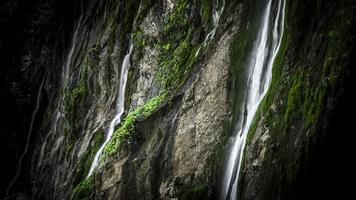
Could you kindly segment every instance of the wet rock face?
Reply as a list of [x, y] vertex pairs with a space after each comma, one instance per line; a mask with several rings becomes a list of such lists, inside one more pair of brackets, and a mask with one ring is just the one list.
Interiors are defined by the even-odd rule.
[[6, 0], [0, 2], [0, 24], [1, 28], [0, 39], [0, 61], [1, 65], [0, 74], [1, 96], [0, 100], [3, 108], [3, 115], [1, 115], [0, 132], [1, 149], [0, 150], [0, 159], [6, 161], [2, 166], [3, 175], [1, 181], [0, 194], [0, 198], [3, 198], [11, 180], [15, 177], [20, 156], [24, 151], [28, 138], [30, 142], [27, 152], [22, 160], [21, 174], [17, 177], [17, 181], [11, 188], [10, 195], [14, 191], [21, 193], [23, 197], [30, 187], [29, 175], [31, 155], [36, 142], [37, 130], [40, 126], [42, 118], [45, 108], [48, 103], [48, 96], [52, 95], [57, 86], [56, 75], [52, 73], [52, 80], [47, 82], [42, 91], [43, 92], [39, 110], [33, 125], [33, 130], [30, 138], [28, 136], [32, 115], [35, 109], [37, 94], [42, 81], [45, 74], [48, 74], [59, 70], [59, 63], [61, 62], [67, 48], [74, 18], [74, 9], [66, 9], [65, 14], [63, 8], [71, 4], [76, 4], [76, 1], [64, 1], [58, 2], [50, 1], [42, 2], [38, 0], [33, 0], [27, 1], [19, 0], [11, 1]]
[[173, 172], [175, 178], [183, 180], [183, 184], [188, 184], [193, 181], [191, 177], [198, 179], [203, 179], [207, 178], [207, 173], [212, 173], [207, 171], [208, 160], [211, 159], [212, 154], [211, 149], [217, 148], [220, 141], [224, 123], [228, 117], [227, 84], [229, 60], [227, 59], [229, 54], [229, 45], [231, 41], [231, 36], [226, 33], [217, 44], [217, 51], [212, 52], [211, 56], [206, 62], [205, 66], [203, 66], [197, 78], [188, 89], [184, 96], [180, 112], [177, 115], [177, 129], [175, 134], [172, 152]]
[[[6, 25], [20, 21], [25, 31], [18, 34], [24, 38], [10, 48], [12, 43], [2, 39], [19, 30], [11, 30], [0, 35], [1, 54], [11, 53], [3, 59], [15, 68], [1, 68], [1, 86], [6, 102], [3, 106], [18, 107], [10, 117], [11, 123], [0, 128], [7, 136], [0, 135], [4, 149], [20, 151], [27, 138], [19, 132], [26, 132], [36, 100], [36, 94], [40, 84], [44, 80], [40, 108], [36, 117], [30, 148], [25, 158], [23, 172], [8, 197], [13, 198], [52, 199], [122, 199], [126, 200], [147, 199], [218, 199], [218, 191], [229, 139], [235, 125], [239, 101], [243, 93], [244, 70], [241, 66], [249, 52], [256, 29], [256, 13], [262, 1], [229, 1], [147, 0], [137, 1], [115, 0], [102, 1], [98, 0], [78, 1], [72, 14], [67, 16], [65, 6], [55, 1], [33, 1], [24, 4], [33, 4], [33, 11], [28, 11], [29, 21], [12, 17], [23, 9], [21, 1], [14, 1], [5, 8], [10, 17], [0, 22]], [[261, 105], [248, 136], [238, 194], [241, 199], [306, 199], [310, 193], [315, 200], [320, 189], [313, 190], [313, 184], [324, 186], [328, 185], [317, 180], [325, 174], [316, 172], [328, 162], [324, 152], [331, 153], [332, 140], [343, 142], [336, 135], [339, 126], [347, 127], [344, 122], [352, 123], [351, 111], [345, 106], [353, 103], [350, 93], [354, 72], [350, 67], [353, 63], [351, 49], [354, 44], [351, 30], [355, 4], [350, 0], [346, 0], [336, 3], [324, 1], [287, 1], [286, 30], [274, 67], [272, 85]], [[97, 169], [91, 177], [87, 175], [95, 155], [105, 138], [109, 124], [115, 116], [121, 68], [131, 42], [133, 46], [129, 68], [122, 120], [114, 129], [113, 136], [104, 150]], [[13, 168], [4, 182], [8, 183], [15, 171], [16, 161], [12, 159], [9, 168]], [[6, 156], [1, 148], [1, 159], [13, 158], [13, 153]], [[218, 25], [214, 26], [215, 19], [219, 19]], [[9, 146], [14, 140], [16, 147]]]
[[[108, 162], [100, 176], [100, 190], [106, 199], [159, 199], [192, 198], [196, 195], [206, 198], [211, 198], [214, 194], [214, 182], [218, 171], [210, 164], [215, 162], [216, 150], [220, 149], [224, 141], [224, 137], [221, 137], [225, 122], [229, 119], [228, 103], [228, 94], [229, 52], [231, 40], [237, 29], [235, 25], [223, 31], [214, 44], [216, 50], [210, 52], [207, 56], [200, 59], [198, 66], [183, 90], [170, 102], [164, 103], [153, 116], [139, 121], [136, 126], [133, 141], [122, 149], [117, 156]], [[159, 49], [153, 44], [142, 47], [140, 54], [133, 57], [134, 87], [130, 91], [131, 95], [130, 102], [130, 110], [143, 104], [158, 91], [160, 86], [154, 78], [159, 66]], [[141, 27], [145, 27], [147, 23], [160, 24], [159, 17], [153, 14], [157, 8], [152, 8], [143, 20]], [[158, 39], [156, 31], [149, 29], [145, 34]], [[168, 15], [155, 12], [159, 15]]]
[[[276, 86], [272, 85], [270, 92], [260, 116], [256, 120], [256, 128], [250, 135], [250, 141], [246, 148], [245, 165], [241, 180], [240, 199], [292, 199], [339, 198], [344, 195], [341, 191], [349, 187], [338, 177], [329, 172], [335, 170], [342, 174], [338, 169], [342, 171], [348, 166], [328, 160], [332, 155], [339, 154], [337, 161], [347, 160], [347, 148], [340, 139], [336, 139], [340, 133], [337, 129], [331, 128], [336, 124], [340, 124], [340, 131], [344, 125], [331, 116], [344, 112], [344, 120], [348, 121], [351, 110], [343, 112], [338, 102], [344, 102], [350, 78], [355, 73], [350, 68], [353, 62], [350, 60], [353, 54], [350, 47], [354, 45], [354, 39], [345, 35], [352, 35], [351, 14], [350, 1], [345, 1], [335, 8], [333, 3], [323, 2], [320, 8], [310, 1], [307, 7], [298, 3], [288, 3], [287, 30], [284, 40], [283, 60], [275, 65], [275, 69], [280, 70], [280, 76], [274, 73]], [[303, 12], [307, 17], [296, 17]], [[341, 38], [347, 41], [338, 40]], [[333, 51], [338, 48], [338, 52]], [[331, 65], [333, 69], [329, 71]]]
[[[138, 199], [177, 198], [206, 193], [209, 197], [213, 194], [214, 180], [218, 171], [210, 164], [214, 162], [215, 148], [221, 149], [224, 141], [219, 136], [228, 117], [227, 86], [229, 67], [229, 47], [232, 37], [236, 31], [236, 26], [221, 29], [218, 36], [212, 42], [205, 40], [205, 32], [210, 31], [208, 27], [199, 27], [200, 14], [199, 5], [184, 1], [152, 2], [132, 3], [124, 1], [112, 1], [104, 3], [99, 1], [92, 1], [85, 4], [73, 28], [73, 36], [64, 61], [56, 66], [61, 70], [46, 73], [45, 89], [51, 94], [48, 98], [49, 104], [45, 111], [43, 122], [35, 143], [37, 147], [32, 154], [32, 176], [33, 182], [31, 194], [35, 198], [74, 199], [79, 198]], [[118, 89], [121, 64], [131, 40], [135, 46], [131, 57], [123, 123], [134, 117], [128, 133], [132, 136], [120, 139], [120, 147], [117, 152], [106, 155], [94, 177], [90, 179], [85, 178], [94, 155], [102, 142], [107, 125], [113, 117]], [[162, 69], [166, 64], [178, 73], [173, 76]], [[207, 51], [208, 45], [219, 47], [216, 51]], [[185, 16], [196, 23], [190, 24], [184, 20]], [[156, 97], [161, 97], [157, 104], [150, 101]], [[57, 75], [56, 84], [50, 77]], [[237, 21], [237, 15], [232, 18]], [[177, 28], [177, 33], [171, 33]], [[115, 130], [121, 130], [119, 125]], [[195, 189], [189, 191], [189, 186]]]

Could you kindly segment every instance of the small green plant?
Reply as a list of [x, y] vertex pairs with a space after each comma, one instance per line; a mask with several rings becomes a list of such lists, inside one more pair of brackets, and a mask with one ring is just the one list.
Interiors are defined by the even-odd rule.
[[166, 96], [166, 93], [162, 92], [161, 94], [151, 99], [145, 104], [136, 108], [135, 110], [129, 113], [128, 114], [125, 118], [121, 124], [121, 126], [116, 130], [115, 131], [110, 141], [105, 147], [103, 153], [102, 159], [106, 159], [107, 157], [116, 153], [119, 149], [124, 139], [129, 138], [135, 128], [135, 123], [137, 119], [142, 117], [145, 118], [149, 117], [156, 110], [158, 106], [162, 103]]

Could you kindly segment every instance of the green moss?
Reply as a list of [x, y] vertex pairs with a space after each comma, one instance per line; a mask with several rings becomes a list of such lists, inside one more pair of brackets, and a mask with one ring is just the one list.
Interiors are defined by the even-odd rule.
[[288, 92], [288, 96], [287, 105], [284, 117], [285, 124], [286, 123], [289, 121], [291, 114], [296, 112], [296, 108], [297, 110], [299, 107], [299, 102], [302, 97], [303, 81], [304, 83], [303, 76], [299, 76], [301, 77], [296, 78], [293, 83], [292, 86]]
[[[247, 80], [246, 77], [246, 69], [245, 64], [248, 57], [257, 33], [258, 29], [258, 24], [256, 20], [250, 16], [248, 11], [250, 9], [246, 7], [242, 10], [246, 10], [243, 15], [241, 23], [241, 29], [234, 37], [230, 47], [230, 75], [229, 86], [232, 91], [230, 98], [230, 100], [232, 103], [232, 118], [230, 126], [227, 128], [227, 132], [231, 134], [240, 115], [242, 103], [243, 101], [245, 88]], [[251, 130], [255, 130], [257, 127], [259, 116], [259, 111], [257, 111], [255, 118], [252, 124]], [[248, 138], [252, 138], [254, 131], [249, 131]]]
[[247, 139], [246, 140], [248, 145], [251, 142], [254, 135], [257, 129], [259, 123], [261, 119], [263, 109], [267, 101], [267, 96], [265, 96], [262, 100], [256, 112], [247, 135]]
[[141, 1], [140, 10], [139, 9], [138, 13], [135, 20], [137, 25], [141, 24], [142, 23], [145, 16], [146, 16], [154, 2], [155, 1], [147, 0], [143, 0]]
[[[173, 92], [180, 88], [186, 81], [195, 63], [195, 56], [197, 51], [199, 47], [190, 43], [192, 36], [193, 31], [190, 29], [187, 34], [185, 39], [178, 44], [178, 45], [170, 43], [164, 43], [160, 45], [161, 50], [161, 54], [159, 63], [160, 63], [159, 69], [155, 80], [160, 82], [165, 90]], [[177, 46], [174, 48], [172, 47]]]
[[133, 37], [134, 42], [137, 47], [143, 47], [147, 45], [148, 43], [148, 36], [144, 35], [143, 30], [142, 32], [141, 28], [137, 27], [136, 31], [134, 32]]
[[[257, 111], [252, 125], [249, 131], [248, 136], [247, 143], [250, 143], [254, 135], [262, 115], [264, 115], [266, 123], [273, 124], [278, 126], [284, 122], [281, 120], [276, 123], [276, 119], [269, 117], [272, 116], [268, 113], [273, 101], [274, 103], [278, 102], [279, 100], [274, 99], [282, 85], [283, 77], [282, 78], [283, 64], [284, 60], [287, 54], [288, 49], [290, 46], [290, 28], [288, 24], [288, 14], [290, 8], [286, 7], [286, 12], [284, 24], [284, 30], [283, 35], [281, 39], [281, 43], [274, 61], [272, 69], [272, 74], [273, 74], [270, 87], [266, 94]], [[289, 96], [290, 104], [288, 114], [285, 114], [284, 117], [285, 120], [289, 119], [290, 115], [292, 112], [291, 104], [297, 97], [298, 99], [296, 92], [298, 92], [298, 85], [296, 85], [291, 92], [288, 92]], [[283, 99], [285, 97], [278, 97]], [[278, 131], [281, 132], [283, 131]]]
[[79, 107], [81, 107], [85, 104], [84, 103], [86, 96], [86, 88], [84, 84], [78, 83], [80, 84], [75, 85], [72, 89], [66, 92], [64, 100], [64, 109], [66, 116], [70, 122], [71, 126], [75, 127], [75, 123], [77, 112], [78, 114]]
[[187, 190], [184, 192], [183, 193], [181, 197], [182, 200], [201, 200], [208, 199], [208, 188], [205, 186], [199, 185]]
[[[197, 51], [200, 45], [198, 41], [193, 41], [193, 37], [195, 33], [195, 29], [191, 27], [193, 24], [188, 23], [189, 19], [188, 10], [190, 2], [186, 0], [179, 0], [175, 2], [174, 7], [166, 17], [161, 30], [161, 37], [158, 39], [145, 35], [139, 26], [135, 27], [134, 40], [135, 45], [141, 48], [148, 45], [153, 46], [160, 51], [158, 63], [159, 61], [159, 68], [154, 80], [160, 84], [163, 90], [168, 91], [172, 95], [185, 83], [194, 65]], [[139, 12], [137, 19], [137, 26], [141, 23], [148, 10], [149, 6], [148, 2]], [[210, 12], [210, 2], [204, 1], [202, 6], [204, 7], [205, 13]], [[193, 6], [197, 2], [192, 2]]]
[[328, 40], [328, 44], [326, 52], [324, 56], [323, 63], [315, 66], [311, 66], [305, 69], [301, 69], [303, 72], [296, 71], [293, 76], [294, 82], [288, 93], [288, 102], [285, 115], [285, 123], [290, 123], [289, 116], [293, 114], [296, 117], [301, 116], [304, 122], [304, 127], [309, 128], [317, 125], [325, 108], [326, 99], [329, 89], [335, 87], [339, 80], [338, 77], [342, 75], [350, 51], [347, 38], [348, 38], [349, 28], [348, 20], [350, 16], [342, 12], [342, 16], [338, 16], [336, 21], [334, 22], [332, 30], [327, 34]]
[[137, 15], [136, 16], [135, 21], [135, 25], [133, 35], [133, 41], [136, 47], [144, 47], [148, 45], [152, 45], [154, 43], [154, 39], [151, 37], [147, 35], [146, 36], [140, 26], [142, 24], [145, 17], [149, 11], [149, 10], [152, 6], [154, 2], [155, 1], [147, 0], [143, 0], [142, 2], [141, 0], [140, 8]]
[[312, 72], [311, 70], [304, 70], [300, 72], [296, 72], [294, 76], [294, 80], [288, 92], [287, 103], [284, 116], [284, 123], [287, 124], [292, 120], [291, 116], [298, 117], [297, 113], [302, 113], [305, 125], [303, 126], [308, 127], [316, 123], [319, 118], [324, 102], [324, 99], [326, 90], [326, 86], [323, 81], [313, 86], [310, 79]]
[[82, 163], [83, 170], [81, 170], [81, 172], [85, 172], [86, 175], [88, 173], [95, 156], [100, 147], [103, 142], [103, 140], [104, 132], [101, 131], [94, 134], [94, 136], [93, 145], [88, 152], [81, 161], [83, 164]]
[[156, 81], [160, 82], [164, 89], [168, 91], [173, 92], [180, 88], [184, 84], [187, 79], [192, 68], [195, 60], [195, 54], [198, 48], [198, 45], [192, 43], [192, 39], [194, 31], [194, 29], [189, 27], [187, 15], [188, 0], [178, 0], [173, 8], [171, 13], [169, 13], [166, 21], [163, 26], [163, 40], [159, 43], [156, 44], [156, 46], [161, 52], [159, 60], [159, 69], [156, 77]]
[[146, 118], [150, 116], [157, 108], [163, 101], [165, 99], [166, 95], [165, 93], [161, 93], [161, 94], [155, 97], [150, 100], [145, 104], [142, 106], [140, 106], [133, 111], [129, 113], [128, 114], [123, 120], [123, 121], [118, 129], [116, 129], [110, 141], [105, 147], [103, 152], [102, 159], [105, 159], [114, 154], [118, 151], [124, 139], [128, 139], [134, 131], [136, 121], [140, 118]]
[[166, 35], [164, 36], [169, 38], [174, 39], [175, 36], [177, 36], [177, 32], [182, 32], [184, 33], [187, 29], [188, 31], [188, 20], [186, 16], [187, 12], [187, 5], [188, 1], [186, 0], [177, 0], [174, 5], [174, 7], [170, 13], [169, 12], [168, 18], [164, 24], [163, 27], [163, 33]]
[[82, 67], [82, 71], [81, 72], [79, 81], [74, 85], [72, 87], [68, 87], [64, 92], [64, 110], [68, 124], [69, 124], [69, 130], [74, 130], [78, 128], [77, 117], [80, 113], [80, 110], [84, 108], [85, 102], [88, 94], [87, 93], [87, 87], [86, 83], [88, 76], [88, 71], [89, 65], [92, 65], [96, 63], [94, 62], [92, 57], [90, 53], [94, 51], [92, 50], [87, 52], [89, 53], [88, 54]]
[[211, 1], [207, 0], [202, 0], [202, 11], [201, 15], [203, 24], [205, 25], [209, 24], [212, 14], [211, 11], [212, 13]]
[[[103, 141], [104, 132], [100, 131], [101, 132], [96, 132], [92, 141], [86, 152], [81, 156], [79, 160], [76, 164], [75, 169], [72, 175], [73, 183], [76, 184], [81, 183], [86, 177], [89, 171], [94, 158]], [[71, 147], [75, 142], [76, 141], [71, 141]]]
[[86, 200], [93, 199], [92, 197], [94, 194], [94, 178], [92, 177], [88, 177], [88, 178], [79, 183], [73, 190], [72, 194], [70, 198], [72, 200]]
[[[320, 13], [316, 14], [308, 7], [307, 13], [313, 13], [318, 16], [299, 17], [306, 7], [297, 1], [287, 1], [286, 21], [285, 31], [277, 57], [274, 62], [272, 84], [266, 96], [259, 115], [260, 119], [254, 122], [249, 133], [248, 140], [251, 140], [259, 122], [263, 128], [268, 130], [270, 137], [267, 143], [267, 150], [263, 162], [265, 167], [272, 172], [266, 175], [266, 180], [277, 179], [285, 183], [279, 190], [280, 199], [286, 199], [282, 190], [289, 191], [294, 190], [299, 181], [300, 173], [304, 173], [303, 168], [308, 164], [310, 152], [323, 130], [328, 116], [332, 111], [324, 112], [333, 107], [333, 102], [327, 102], [327, 98], [335, 100], [341, 86], [344, 71], [346, 67], [349, 53], [348, 44], [350, 36], [347, 25], [347, 18], [341, 17], [335, 8], [335, 2], [330, 2], [333, 11], [324, 12], [329, 2], [324, 1], [317, 7], [322, 6]], [[269, 184], [278, 185], [278, 182], [262, 181], [262, 185]], [[274, 168], [275, 158], [282, 168]], [[273, 148], [270, 144], [277, 144], [279, 148]], [[253, 159], [247, 158], [249, 165]], [[271, 177], [279, 174], [284, 174], [283, 176]], [[249, 141], [247, 145], [254, 145]], [[341, 11], [344, 16], [345, 11]]]
[[[343, 73], [350, 50], [348, 46], [349, 40], [347, 40], [350, 29], [348, 23], [350, 16], [343, 11], [335, 14], [337, 17], [331, 26], [330, 31], [326, 31], [327, 38], [325, 39], [327, 45], [325, 54], [313, 59], [324, 60], [320, 63], [308, 61], [307, 62], [304, 49], [292, 45], [291, 42], [295, 39], [292, 31], [295, 27], [294, 16], [299, 14], [295, 12], [297, 4], [292, 2], [287, 5], [286, 14], [285, 29], [280, 48], [274, 63], [272, 83], [262, 110], [265, 114], [265, 124], [275, 124], [274, 132], [279, 133], [287, 133], [290, 125], [295, 123], [295, 121], [302, 120], [304, 129], [313, 130], [319, 122], [326, 107], [326, 99], [331, 88], [335, 87], [340, 80], [339, 78]], [[272, 103], [280, 101], [279, 99], [287, 99], [287, 102], [277, 112], [279, 116], [282, 116], [283, 120], [277, 120], [275, 114], [267, 113]], [[287, 63], [284, 59], [287, 55], [288, 51], [293, 51], [297, 56], [291, 60], [293, 64]], [[283, 75], [283, 67], [288, 67], [288, 80]], [[307, 41], [300, 45], [301, 46], [308, 46]]]

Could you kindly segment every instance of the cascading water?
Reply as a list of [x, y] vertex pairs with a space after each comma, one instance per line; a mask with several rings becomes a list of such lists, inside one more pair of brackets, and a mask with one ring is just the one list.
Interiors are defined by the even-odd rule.
[[96, 154], [92, 163], [88, 174], [87, 177], [91, 176], [98, 165], [99, 161], [99, 159], [106, 145], [110, 140], [113, 134], [115, 126], [121, 122], [121, 117], [124, 112], [125, 94], [128, 71], [128, 68], [130, 64], [130, 57], [133, 49], [133, 45], [131, 42], [128, 53], [125, 56], [121, 67], [121, 71], [120, 78], [118, 96], [117, 98], [116, 113], [114, 117], [110, 123], [108, 128], [106, 132], [106, 135], [104, 143], [102, 144]]
[[[277, 11], [274, 19], [271, 21], [272, 4], [272, 0], [268, 0], [263, 14], [261, 20], [260, 28], [252, 50], [249, 56], [248, 61], [246, 66], [249, 70], [247, 80], [246, 96], [242, 105], [239, 119], [236, 125], [234, 137], [234, 142], [228, 158], [224, 176], [221, 195], [221, 199], [237, 199], [237, 186], [247, 135], [258, 107], [261, 101], [267, 92], [271, 82], [272, 74], [272, 66], [280, 45], [284, 27], [285, 0], [278, 0]], [[270, 26], [274, 26], [272, 32], [268, 31]]]

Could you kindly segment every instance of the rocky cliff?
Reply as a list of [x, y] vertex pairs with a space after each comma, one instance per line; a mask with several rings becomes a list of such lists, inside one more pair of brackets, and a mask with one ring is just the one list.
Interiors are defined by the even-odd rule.
[[[1, 63], [8, 67], [1, 69], [1, 93], [8, 116], [1, 116], [1, 159], [7, 159], [6, 169], [9, 173], [4, 176], [2, 194], [8, 199], [219, 199], [224, 168], [245, 93], [244, 81], [247, 80], [245, 62], [254, 42], [264, 1], [196, 0], [147, 0], [133, 1], [127, 0], [49, 1], [34, 0], [27, 2], [6, 0], [1, 7], [1, 13], [6, 15], [0, 25], [8, 30], [1, 34]], [[238, 199], [296, 199], [341, 198], [350, 187], [344, 181], [352, 168], [346, 164], [352, 157], [350, 129], [355, 121], [352, 91], [355, 82], [354, 61], [354, 31], [356, 4], [351, 0], [332, 2], [325, 0], [308, 0], [296, 1], [286, 0], [284, 30], [277, 56], [273, 64], [271, 86], [259, 107], [249, 131], [238, 186]], [[91, 175], [89, 172], [96, 154], [107, 137], [109, 126], [117, 114], [118, 96], [124, 89], [123, 110], [120, 123], [115, 124], [112, 134], [99, 157], [98, 164]], [[124, 66], [128, 71], [125, 88], [120, 83]], [[272, 15], [276, 15], [277, 1], [272, 1]], [[14, 44], [8, 39], [21, 38]], [[17, 17], [24, 12], [26, 17]]]

